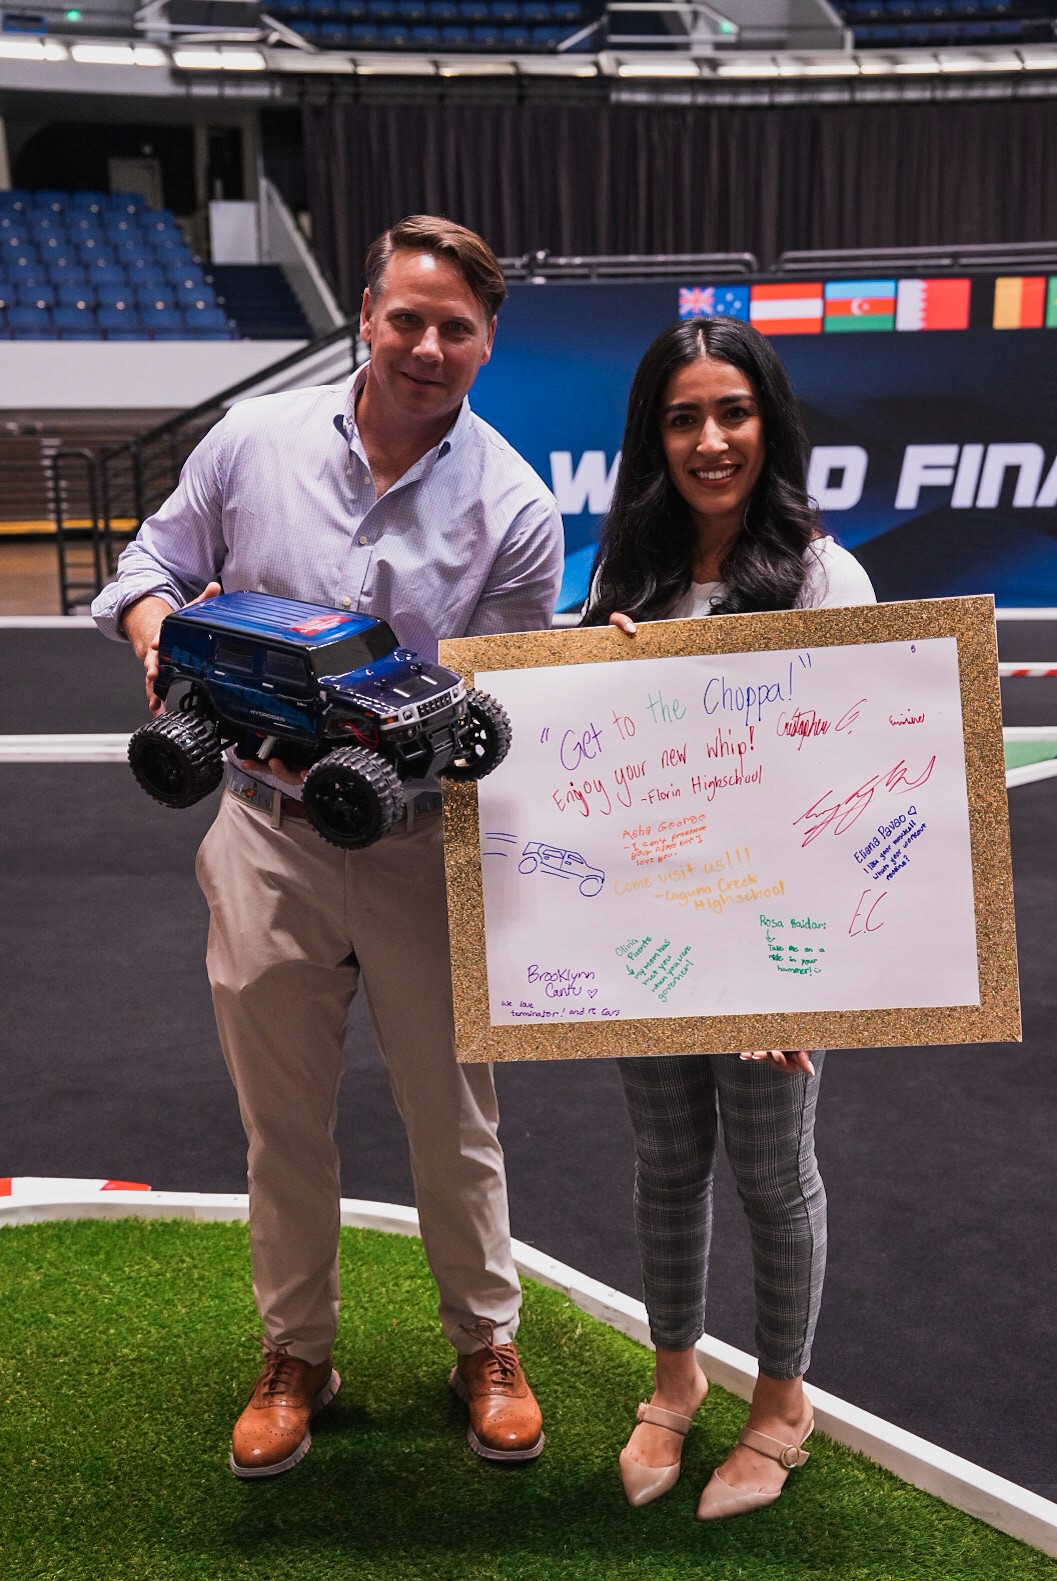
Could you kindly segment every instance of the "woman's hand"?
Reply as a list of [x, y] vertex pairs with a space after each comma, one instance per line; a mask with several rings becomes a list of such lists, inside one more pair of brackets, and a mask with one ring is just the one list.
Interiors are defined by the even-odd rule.
[[614, 612], [610, 615], [608, 623], [617, 627], [629, 636], [635, 636], [637, 629], [635, 623], [626, 615], [621, 612]]
[[815, 1071], [808, 1051], [755, 1050], [741, 1053], [739, 1057], [742, 1061], [753, 1060], [768, 1060], [787, 1073], [794, 1073], [799, 1070], [809, 1076], [815, 1076]]

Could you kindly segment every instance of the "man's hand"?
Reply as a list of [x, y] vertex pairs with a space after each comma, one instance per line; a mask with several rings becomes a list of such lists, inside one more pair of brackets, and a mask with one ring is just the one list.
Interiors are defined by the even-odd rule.
[[809, 1076], [815, 1076], [815, 1071], [808, 1051], [753, 1050], [741, 1053], [739, 1057], [743, 1060], [767, 1060], [789, 1073], [794, 1073], [799, 1070]]
[[[150, 712], [155, 715], [163, 711], [164, 705], [154, 692], [154, 684], [158, 674], [158, 644], [162, 621], [174, 611], [168, 601], [153, 595], [147, 595], [129, 606], [122, 616], [121, 627], [143, 665], [145, 673], [145, 689]], [[220, 582], [210, 581], [199, 596], [184, 607], [189, 607], [219, 595], [221, 591]]]
[[299, 789], [307, 776], [308, 770], [297, 771], [290, 769], [278, 756], [271, 756], [264, 762], [257, 758], [244, 759], [240, 760], [243, 768], [251, 772], [266, 767], [281, 784]]

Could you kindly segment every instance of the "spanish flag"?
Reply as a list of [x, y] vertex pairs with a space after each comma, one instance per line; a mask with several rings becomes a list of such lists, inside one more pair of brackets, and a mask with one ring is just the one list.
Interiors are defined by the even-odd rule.
[[993, 325], [994, 329], [1042, 328], [1044, 320], [1046, 295], [1046, 277], [999, 277], [995, 283]]

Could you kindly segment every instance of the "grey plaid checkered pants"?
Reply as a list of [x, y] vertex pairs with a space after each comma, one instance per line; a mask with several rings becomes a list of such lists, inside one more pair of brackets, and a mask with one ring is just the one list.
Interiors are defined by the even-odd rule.
[[715, 1164], [721, 1122], [724, 1145], [750, 1227], [756, 1311], [756, 1346], [761, 1371], [778, 1380], [800, 1377], [807, 1369], [820, 1305], [826, 1258], [826, 1196], [814, 1154], [813, 1125], [823, 1053], [812, 1053], [816, 1077], [787, 1073], [764, 1061], [741, 1061], [737, 1054], [627, 1058], [616, 1061], [636, 1144], [635, 1215], [647, 1308], [654, 1345], [680, 1351], [696, 1344], [704, 1330]]

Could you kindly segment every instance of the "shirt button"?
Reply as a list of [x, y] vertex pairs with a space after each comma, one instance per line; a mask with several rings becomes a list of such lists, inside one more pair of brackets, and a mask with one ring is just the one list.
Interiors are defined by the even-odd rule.
[[343, 608], [347, 609], [351, 607], [352, 601], [350, 597], [346, 596], [341, 601]]
[[358, 540], [359, 544], [362, 546], [368, 545], [369, 539], [366, 535], [361, 535]]

